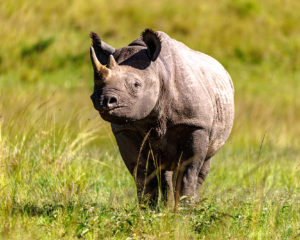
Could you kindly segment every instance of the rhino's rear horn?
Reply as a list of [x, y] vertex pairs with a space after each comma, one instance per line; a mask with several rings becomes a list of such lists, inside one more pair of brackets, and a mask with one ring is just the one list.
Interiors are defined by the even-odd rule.
[[98, 80], [103, 80], [109, 75], [110, 71], [111, 70], [101, 64], [97, 58], [93, 47], [90, 47], [90, 55], [92, 63], [94, 70], [98, 77], [95, 81]]
[[117, 67], [118, 65], [113, 56], [114, 55], [110, 55], [108, 63], [108, 67], [111, 69], [113, 69]]
[[146, 43], [147, 47], [147, 51], [148, 57], [152, 60], [150, 61], [155, 61], [157, 58], [161, 50], [161, 41], [158, 35], [158, 33], [150, 29], [145, 29], [145, 30], [142, 34], [142, 38], [145, 43]]

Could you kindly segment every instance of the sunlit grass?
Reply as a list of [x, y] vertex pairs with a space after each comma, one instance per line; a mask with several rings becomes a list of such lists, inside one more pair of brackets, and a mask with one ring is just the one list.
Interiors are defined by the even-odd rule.
[[[299, 149], [295, 143], [282, 140], [286, 133], [268, 131], [262, 128], [249, 133], [250, 126], [240, 123], [242, 116], [236, 119], [237, 124], [228, 145], [214, 158], [212, 169], [201, 191], [201, 203], [191, 209], [180, 209], [178, 214], [163, 208], [158, 212], [150, 210], [140, 210], [137, 206], [133, 181], [122, 162], [108, 124], [104, 123], [94, 111], [88, 98], [89, 93], [86, 89], [46, 92], [29, 87], [26, 92], [20, 89], [4, 95], [2, 104], [1, 163], [0, 194], [2, 236], [6, 239], [24, 239], [24, 236], [51, 239], [66, 236], [70, 238], [84, 236], [88, 238], [104, 237], [120, 238], [133, 237], [160, 238], [164, 239], [173, 238], [181, 239], [186, 237], [209, 236], [216, 238], [220, 236], [228, 236], [260, 238], [289, 237], [294, 236], [298, 233], [299, 213], [298, 203], [299, 199]], [[39, 228], [28, 226], [39, 224]], [[20, 236], [13, 233], [22, 231]], [[281, 134], [279, 142], [276, 138]]]

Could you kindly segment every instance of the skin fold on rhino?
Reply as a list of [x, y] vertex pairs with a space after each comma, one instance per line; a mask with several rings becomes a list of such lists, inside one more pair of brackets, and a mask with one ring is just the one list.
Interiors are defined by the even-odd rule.
[[138, 199], [142, 203], [156, 204], [160, 195], [163, 201], [177, 205], [181, 196], [185, 196], [193, 201], [198, 200], [199, 190], [209, 171], [212, 157], [223, 146], [231, 131], [234, 117], [234, 89], [230, 76], [220, 63], [208, 55], [192, 50], [182, 43], [173, 39], [163, 32], [146, 29], [140, 37], [127, 46], [119, 49], [115, 49], [102, 41], [96, 33], [91, 32], [92, 45], [90, 53], [94, 71], [94, 91], [91, 97], [95, 108], [100, 114], [103, 119], [110, 122], [122, 157], [127, 168], [134, 178], [136, 183]]

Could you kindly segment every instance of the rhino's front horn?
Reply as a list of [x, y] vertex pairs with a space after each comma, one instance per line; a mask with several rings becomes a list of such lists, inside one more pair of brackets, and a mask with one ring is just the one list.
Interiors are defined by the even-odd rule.
[[113, 55], [110, 55], [108, 63], [108, 67], [111, 69], [112, 69], [116, 68], [118, 64], [117, 63], [114, 58]]
[[96, 54], [95, 53], [94, 49], [91, 45], [90, 51], [90, 55], [93, 66], [95, 72], [97, 72], [97, 73], [102, 80], [103, 80], [109, 75], [110, 71], [111, 70], [101, 64], [97, 58]]

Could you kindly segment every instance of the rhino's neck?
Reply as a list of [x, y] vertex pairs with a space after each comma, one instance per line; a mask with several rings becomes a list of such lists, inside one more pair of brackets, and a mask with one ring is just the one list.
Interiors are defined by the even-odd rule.
[[173, 119], [173, 115], [174, 110], [172, 106], [174, 98], [174, 93], [176, 96], [176, 92], [173, 86], [176, 76], [176, 72], [173, 53], [172, 48], [169, 47], [169, 44], [172, 43], [172, 39], [166, 34], [162, 32], [159, 33], [162, 45], [162, 49], [160, 54], [157, 60], [153, 64], [154, 71], [159, 74], [158, 78], [160, 82], [160, 90], [158, 99], [157, 103], [149, 117], [156, 119], [156, 123], [159, 127], [161, 132], [165, 132], [169, 121]]

